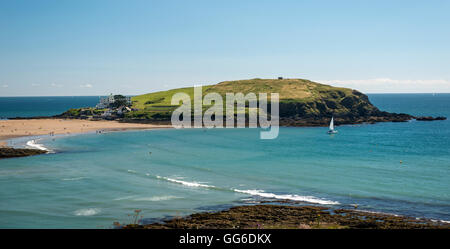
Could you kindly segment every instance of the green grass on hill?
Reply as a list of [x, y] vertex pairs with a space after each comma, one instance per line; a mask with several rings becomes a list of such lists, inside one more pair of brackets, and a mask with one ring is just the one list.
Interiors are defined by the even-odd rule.
[[[252, 93], [267, 93], [270, 99], [270, 93], [279, 93], [280, 101], [280, 116], [301, 116], [343, 114], [353, 112], [360, 114], [376, 109], [370, 103], [365, 95], [351, 89], [334, 87], [302, 79], [251, 79], [249, 80], [226, 81], [213, 85], [203, 86], [203, 96], [214, 92], [220, 94], [225, 102], [226, 93], [241, 93], [245, 94]], [[179, 92], [187, 93], [191, 98], [193, 104], [194, 87], [189, 87], [140, 95], [132, 98], [133, 108], [139, 110], [127, 113], [127, 118], [136, 119], [170, 119], [172, 111], [178, 107], [171, 105], [171, 100], [173, 95]]]

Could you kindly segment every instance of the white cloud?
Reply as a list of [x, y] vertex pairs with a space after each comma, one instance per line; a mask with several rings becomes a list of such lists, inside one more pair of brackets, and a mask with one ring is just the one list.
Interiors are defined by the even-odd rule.
[[82, 88], [91, 88], [94, 86], [91, 84], [84, 84], [79, 86]]
[[54, 83], [51, 83], [51, 86], [54, 87], [59, 87], [57, 88], [63, 87], [63, 85]]
[[402, 79], [376, 78], [374, 79], [346, 80], [316, 80], [318, 82], [334, 86], [351, 88], [367, 93], [439, 93], [450, 93], [450, 81], [441, 79], [420, 80]]
[[3, 84], [2, 87], [4, 88], [8, 88], [10, 86], [6, 84]]
[[34, 87], [40, 86], [40, 84], [36, 83], [32, 83], [31, 86]]

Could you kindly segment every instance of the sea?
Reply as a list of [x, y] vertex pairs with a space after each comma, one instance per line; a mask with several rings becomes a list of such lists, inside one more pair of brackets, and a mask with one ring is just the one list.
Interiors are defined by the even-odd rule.
[[[0, 228], [113, 228], [114, 221], [123, 224], [134, 222], [135, 210], [141, 210], [138, 217], [141, 223], [155, 222], [164, 218], [225, 209], [237, 205], [252, 205], [267, 201], [293, 200], [299, 205], [319, 205], [333, 208], [354, 208], [356, 203], [358, 210], [433, 219], [450, 222], [450, 119], [445, 121], [365, 124], [337, 126], [338, 134], [327, 135], [327, 127], [280, 127], [278, 139], [260, 140], [260, 129], [166, 129], [89, 134], [15, 139], [11, 143], [17, 146], [42, 146], [53, 152], [45, 155], [0, 160]], [[71, 108], [95, 105], [99, 97], [0, 97], [0, 118], [55, 115]], [[384, 111], [421, 115], [450, 117], [450, 94], [368, 94], [371, 102]]]

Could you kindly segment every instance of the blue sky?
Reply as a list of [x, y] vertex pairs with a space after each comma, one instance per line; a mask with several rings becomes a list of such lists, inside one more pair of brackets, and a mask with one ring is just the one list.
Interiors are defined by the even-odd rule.
[[243, 1], [124, 1], [82, 1], [0, 0], [0, 96], [87, 95], [102, 95], [110, 93], [136, 94], [200, 84], [211, 84], [226, 80], [254, 78], [273, 78], [280, 76], [291, 78], [305, 78], [334, 85], [351, 87], [367, 92], [450, 92], [450, 1]]

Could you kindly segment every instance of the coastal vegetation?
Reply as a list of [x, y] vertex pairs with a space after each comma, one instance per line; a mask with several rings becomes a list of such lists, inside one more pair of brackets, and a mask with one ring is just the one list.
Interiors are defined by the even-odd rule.
[[90, 116], [101, 115], [104, 111], [104, 109], [88, 108], [73, 108], [68, 110], [62, 115], [65, 115], [69, 117], [75, 117], [80, 118], [84, 116]]
[[114, 95], [113, 98], [114, 98], [114, 102], [110, 103], [110, 107], [114, 108], [118, 108], [122, 106], [128, 106], [128, 104], [127, 97], [126, 97], [123, 95]]

